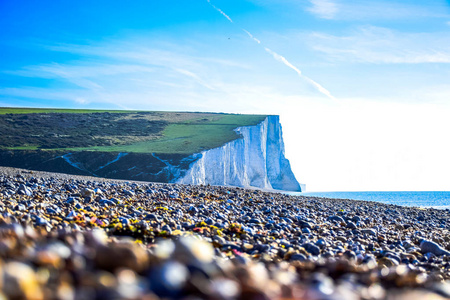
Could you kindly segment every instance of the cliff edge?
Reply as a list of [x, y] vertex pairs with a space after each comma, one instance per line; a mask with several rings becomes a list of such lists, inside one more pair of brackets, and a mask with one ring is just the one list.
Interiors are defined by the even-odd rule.
[[284, 155], [284, 146], [279, 116], [225, 114], [221, 113], [81, 110], [19, 108], [0, 108], [0, 166], [16, 167], [25, 169], [118, 179], [159, 182], [222, 185], [296, 191], [303, 190], [291, 170], [289, 162]]
[[238, 128], [234, 130], [241, 135], [241, 138], [227, 143], [221, 147], [205, 151], [201, 153], [201, 157], [192, 163], [184, 176], [176, 180], [177, 183], [190, 184], [200, 184], [223, 185], [246, 187], [256, 187], [266, 189], [272, 189], [294, 191], [301, 191], [302, 189], [291, 170], [289, 161], [285, 157], [284, 142], [282, 136], [282, 129], [279, 120], [279, 116], [268, 116], [264, 121], [257, 125]]

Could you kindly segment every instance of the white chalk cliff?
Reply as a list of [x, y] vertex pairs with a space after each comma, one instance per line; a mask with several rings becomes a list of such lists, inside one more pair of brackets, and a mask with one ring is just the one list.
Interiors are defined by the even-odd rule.
[[264, 121], [257, 125], [238, 128], [234, 130], [242, 137], [226, 144], [221, 147], [208, 150], [201, 153], [201, 157], [190, 165], [184, 176], [176, 180], [177, 183], [190, 184], [202, 184], [221, 185], [245, 187], [254, 187], [266, 189], [273, 189], [291, 191], [301, 191], [303, 186], [298, 183], [290, 167], [290, 163], [285, 157], [285, 152], [281, 126], [278, 116], [268, 116]]

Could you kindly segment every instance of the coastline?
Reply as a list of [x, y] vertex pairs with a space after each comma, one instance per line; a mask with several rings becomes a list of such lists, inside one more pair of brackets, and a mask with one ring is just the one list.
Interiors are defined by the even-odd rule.
[[316, 192], [294, 193], [287, 193], [292, 195], [307, 196], [330, 198], [345, 199], [372, 201], [381, 203], [412, 207], [432, 208], [443, 209], [450, 209], [450, 191], [349, 191], [341, 191], [337, 192]]
[[140, 182], [79, 176], [1, 167], [0, 172], [0, 243], [1, 273], [4, 284], [0, 286], [3, 295], [10, 298], [39, 299], [55, 298], [64, 289], [75, 299], [103, 298], [138, 299], [180, 298], [192, 296], [208, 299], [390, 299], [396, 297], [445, 299], [450, 296], [450, 267], [449, 212], [445, 210], [413, 208], [365, 201], [296, 196], [253, 189]]

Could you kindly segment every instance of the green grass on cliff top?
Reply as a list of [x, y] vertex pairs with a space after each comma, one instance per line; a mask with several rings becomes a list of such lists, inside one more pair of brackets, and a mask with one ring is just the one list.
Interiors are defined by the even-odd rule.
[[240, 137], [234, 130], [239, 127], [256, 125], [264, 120], [267, 115], [247, 115], [212, 113], [166, 112], [141, 111], [99, 110], [14, 108], [0, 108], [0, 149], [19, 150], [34, 150], [41, 149], [50, 150], [124, 152], [184, 154], [191, 154], [218, 147]]

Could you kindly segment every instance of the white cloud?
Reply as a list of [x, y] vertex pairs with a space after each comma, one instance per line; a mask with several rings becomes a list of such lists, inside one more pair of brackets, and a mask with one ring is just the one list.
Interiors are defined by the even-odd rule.
[[[37, 99], [66, 102], [66, 106], [91, 105], [103, 106], [107, 104], [122, 108], [160, 110], [195, 110], [240, 112], [261, 111], [261, 107], [268, 108], [261, 103], [273, 103], [279, 94], [274, 91], [282, 89], [277, 84], [284, 80], [279, 78], [280, 74], [273, 74], [269, 79], [265, 73], [272, 68], [273, 60], [260, 52], [261, 57], [266, 59], [266, 63], [261, 64], [259, 59], [254, 58], [254, 52], [243, 52], [241, 48], [232, 46], [235, 53], [226, 52], [226, 56], [213, 52], [217, 47], [208, 36], [204, 45], [199, 41], [194, 42], [197, 48], [191, 48], [187, 42], [182, 47], [166, 42], [142, 39], [124, 39], [120, 41], [107, 41], [89, 45], [56, 45], [45, 47], [49, 50], [80, 55], [81, 59], [59, 63], [26, 66], [18, 70], [6, 72], [11, 75], [47, 79], [53, 84], [51, 88], [24, 87], [18, 88], [5, 88], [0, 90], [0, 99], [21, 99], [25, 101]], [[295, 85], [297, 89], [305, 84], [300, 82]], [[266, 85], [274, 86], [269, 90]], [[263, 71], [254, 71], [258, 67]], [[283, 81], [284, 86], [290, 84]], [[209, 56], [204, 53], [214, 53]]]
[[[319, 91], [319, 92], [332, 99], [335, 100], [335, 97], [331, 95], [331, 93], [321, 85], [312, 79], [302, 74], [302, 72], [295, 66], [291, 63], [283, 56], [279, 54], [267, 47], [263, 47], [265, 51], [271, 55], [277, 61], [281, 62], [286, 66], [293, 70], [303, 79], [310, 84]], [[314, 5], [318, 13], [328, 15], [331, 11], [330, 7], [334, 5], [328, 0], [311, 0]], [[207, 0], [208, 3], [232, 23], [234, 23], [229, 16], [225, 14], [222, 10], [212, 4], [211, 4], [210, 0]], [[242, 29], [250, 38], [258, 44], [261, 44], [261, 41], [254, 36], [248, 31], [246, 29]]]
[[369, 1], [347, 2], [341, 9], [340, 19], [345, 20], [351, 19], [358, 20], [365, 20], [369, 19], [376, 20], [387, 20], [423, 18], [440, 18], [448, 16], [448, 6], [441, 1], [431, 0], [424, 4], [409, 3], [404, 1]]
[[338, 36], [321, 33], [314, 33], [309, 36], [309, 41], [312, 48], [327, 55], [328, 59], [335, 62], [384, 63], [405, 63], [409, 64], [426, 63], [450, 63], [450, 35], [447, 33], [407, 33], [379, 27], [368, 26], [361, 28], [350, 35], [344, 36]]
[[[112, 61], [116, 64], [122, 64], [116, 68], [113, 66], [108, 66], [108, 71], [122, 72], [123, 71], [134, 71], [129, 68], [147, 68], [147, 72], [149, 66], [176, 67], [182, 66], [187, 69], [191, 68], [193, 69], [201, 67], [205, 62], [216, 65], [238, 67], [246, 67], [246, 66], [231, 60], [216, 58], [212, 56], [199, 55], [191, 54], [199, 52], [194, 49], [189, 48], [186, 44], [182, 47], [173, 43], [157, 41], [163, 37], [155, 37], [146, 39], [135, 39], [113, 40], [106, 41], [91, 45], [64, 44], [45, 46], [47, 50], [74, 54], [92, 58], [96, 61]], [[179, 41], [181, 45], [187, 41]], [[205, 45], [195, 45], [201, 48]]]
[[89, 101], [82, 97], [78, 97], [74, 99], [76, 103], [78, 103], [82, 105], [89, 104]]
[[312, 5], [311, 7], [307, 9], [307, 10], [320, 18], [329, 19], [333, 19], [336, 15], [338, 12], [338, 7], [336, 3], [334, 1], [330, 0], [309, 0], [309, 1]]
[[[48, 99], [57, 100], [70, 100], [77, 104], [98, 103], [114, 103], [121, 106], [125, 98], [128, 107], [139, 107], [142, 102], [151, 103], [157, 105], [160, 100], [167, 101], [168, 97], [178, 104], [190, 94], [192, 98], [203, 93], [207, 90], [214, 91], [217, 79], [218, 70], [224, 71], [231, 70], [248, 70], [252, 67], [241, 62], [212, 56], [197, 56], [197, 51], [191, 49], [187, 46], [181, 47], [168, 43], [156, 43], [141, 39], [126, 39], [119, 41], [110, 41], [89, 45], [60, 45], [46, 46], [47, 50], [82, 55], [82, 59], [67, 62], [26, 66], [18, 70], [4, 72], [11, 75], [47, 79], [52, 80], [53, 85], [52, 89], [35, 88], [4, 89], [0, 91], [0, 95], [12, 97]], [[187, 105], [183, 109], [190, 109]]]
[[213, 87], [207, 83], [201, 78], [196, 74], [190, 71], [178, 68], [174, 70], [180, 73], [194, 79], [197, 82], [203, 86], [209, 89], [214, 90], [214, 87]]
[[348, 21], [363, 21], [410, 20], [416, 20], [419, 18], [428, 18], [432, 19], [439, 18], [450, 18], [448, 3], [441, 0], [416, 1], [392, 0], [360, 0], [356, 1], [346, 0], [310, 0], [306, 1], [292, 0], [249, 0], [259, 6], [279, 9], [281, 6], [292, 13], [297, 15], [302, 11], [306, 11], [314, 15], [319, 18]]
[[[356, 1], [334, 0], [308, 0], [312, 6], [306, 8], [306, 10], [320, 18], [338, 20], [343, 20], [347, 21], [352, 20], [393, 20], [404, 19], [427, 18], [449, 18], [448, 6], [440, 0], [433, 0], [427, 1], [426, 5], [414, 3], [410, 3], [403, 1]], [[295, 2], [291, 2], [290, 5], [295, 5]]]

